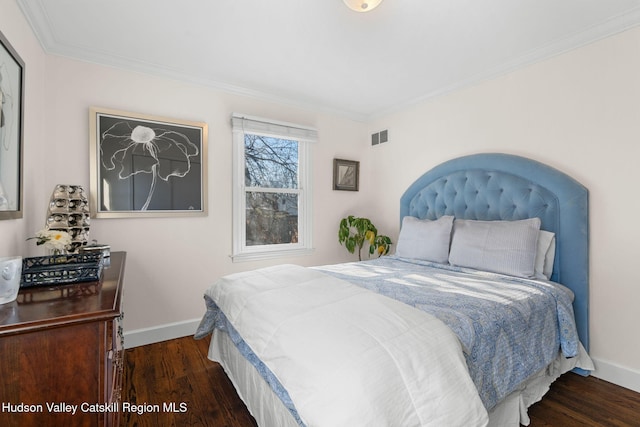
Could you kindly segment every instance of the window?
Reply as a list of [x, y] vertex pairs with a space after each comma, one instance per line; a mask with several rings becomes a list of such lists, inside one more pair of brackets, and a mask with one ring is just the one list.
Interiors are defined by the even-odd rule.
[[312, 248], [311, 239], [312, 222], [311, 215], [310, 144], [317, 140], [317, 132], [313, 129], [296, 125], [234, 114], [232, 120], [234, 152], [233, 229], [233, 260], [240, 260], [302, 254], [310, 252]]

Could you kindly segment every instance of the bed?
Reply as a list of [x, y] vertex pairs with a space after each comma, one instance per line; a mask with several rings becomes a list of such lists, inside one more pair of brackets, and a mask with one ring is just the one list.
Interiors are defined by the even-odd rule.
[[395, 254], [370, 261], [309, 268], [281, 265], [222, 277], [204, 293], [208, 309], [196, 333], [196, 339], [212, 334], [209, 358], [220, 363], [260, 426], [411, 425], [528, 426], [527, 407], [541, 399], [557, 376], [571, 370], [586, 376], [594, 367], [589, 358], [588, 291], [588, 192], [580, 183], [554, 168], [519, 156], [489, 153], [472, 155], [450, 160], [426, 172], [405, 191], [400, 200], [401, 229]]

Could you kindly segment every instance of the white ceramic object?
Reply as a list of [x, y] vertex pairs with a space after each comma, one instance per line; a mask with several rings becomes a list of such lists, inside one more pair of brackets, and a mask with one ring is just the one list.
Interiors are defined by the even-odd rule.
[[20, 288], [20, 284], [22, 267], [22, 256], [16, 256], [12, 257], [0, 257], [0, 305], [14, 301], [17, 297]]

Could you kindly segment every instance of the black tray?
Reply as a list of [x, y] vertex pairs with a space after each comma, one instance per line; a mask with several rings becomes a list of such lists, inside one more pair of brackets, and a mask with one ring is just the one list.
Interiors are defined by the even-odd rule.
[[102, 253], [84, 253], [80, 254], [56, 255], [24, 258], [22, 267], [21, 288], [55, 285], [82, 282], [99, 281], [103, 266]]

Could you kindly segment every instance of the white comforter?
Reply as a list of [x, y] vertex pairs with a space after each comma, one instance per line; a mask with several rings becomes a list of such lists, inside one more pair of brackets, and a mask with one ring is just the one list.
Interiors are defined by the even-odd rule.
[[486, 426], [488, 418], [474, 385], [469, 376], [459, 341], [450, 329], [435, 317], [407, 305], [314, 270], [291, 265], [285, 265], [235, 274], [220, 279], [207, 292], [249, 346], [286, 388], [306, 426], [332, 427], [337, 426]]

